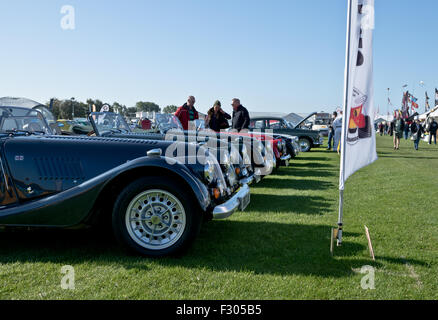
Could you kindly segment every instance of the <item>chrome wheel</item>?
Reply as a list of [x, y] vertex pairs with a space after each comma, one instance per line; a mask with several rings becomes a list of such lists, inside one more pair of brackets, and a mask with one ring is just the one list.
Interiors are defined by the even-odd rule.
[[310, 150], [310, 144], [309, 140], [305, 139], [301, 139], [300, 138], [299, 143], [301, 150], [301, 152], [306, 152]]
[[172, 194], [163, 190], [155, 189], [142, 192], [136, 196], [128, 205], [125, 216], [125, 223], [130, 237], [138, 244], [146, 249], [157, 250], [165, 249], [170, 247], [178, 241], [184, 232], [186, 225], [186, 214], [183, 206], [179, 200]]

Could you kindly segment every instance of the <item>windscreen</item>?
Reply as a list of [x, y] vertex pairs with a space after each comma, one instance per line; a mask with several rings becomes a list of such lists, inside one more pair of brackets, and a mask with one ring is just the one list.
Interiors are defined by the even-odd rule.
[[104, 112], [100, 113], [93, 113], [91, 116], [91, 121], [93, 121], [98, 131], [98, 134], [101, 135], [107, 133], [121, 132], [122, 133], [130, 132], [131, 131], [128, 125], [124, 119], [120, 114], [112, 113], [107, 113]]
[[43, 116], [40, 112], [34, 109], [30, 109], [15, 107], [0, 107], [0, 132], [4, 133], [19, 132], [33, 133], [52, 134], [51, 130], [48, 125]]
[[156, 124], [160, 131], [164, 132], [164, 133], [170, 130], [175, 130], [175, 129], [179, 130], [183, 130], [182, 126], [178, 118], [172, 114], [156, 114], [155, 117]]

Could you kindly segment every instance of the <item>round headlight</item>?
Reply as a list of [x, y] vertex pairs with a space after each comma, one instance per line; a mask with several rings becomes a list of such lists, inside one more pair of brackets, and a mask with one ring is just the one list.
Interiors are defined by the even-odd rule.
[[227, 168], [229, 168], [231, 164], [231, 161], [230, 156], [228, 152], [225, 152], [221, 153], [221, 164], [225, 166]]
[[237, 177], [235, 172], [233, 166], [229, 166], [229, 168], [227, 170], [227, 175], [228, 181], [230, 185], [230, 186], [234, 186], [237, 182]]
[[237, 149], [232, 144], [231, 146], [230, 157], [232, 165], [237, 165], [241, 162], [241, 158], [239, 153]]
[[215, 171], [214, 164], [209, 160], [207, 160], [204, 167], [204, 177], [209, 184], [213, 182], [215, 178]]
[[245, 144], [242, 144], [242, 154], [247, 154], [248, 152], [247, 148]]
[[257, 144], [257, 150], [260, 151], [258, 152], [262, 154], [263, 153], [263, 149], [264, 149], [262, 144], [259, 142]]

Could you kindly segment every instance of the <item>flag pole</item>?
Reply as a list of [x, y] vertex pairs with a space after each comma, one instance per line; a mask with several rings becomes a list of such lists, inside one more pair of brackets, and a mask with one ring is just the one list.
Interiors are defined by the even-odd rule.
[[350, 65], [350, 54], [351, 24], [352, 0], [347, 0], [348, 2], [347, 24], [346, 45], [346, 60], [344, 74], [344, 96], [343, 117], [343, 121], [341, 139], [341, 158], [340, 167], [341, 165], [340, 174], [339, 201], [339, 213], [338, 220], [337, 241], [337, 245], [340, 246], [342, 245], [343, 212], [344, 194], [344, 181], [345, 159], [345, 142], [346, 138], [347, 118], [347, 112], [350, 81], [349, 77]]

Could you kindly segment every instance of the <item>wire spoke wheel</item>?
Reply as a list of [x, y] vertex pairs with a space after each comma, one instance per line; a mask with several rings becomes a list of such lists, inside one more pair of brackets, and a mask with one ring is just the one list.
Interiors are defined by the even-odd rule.
[[301, 139], [300, 138], [299, 143], [301, 150], [301, 152], [306, 152], [310, 150], [310, 143], [308, 139]]
[[184, 232], [186, 225], [186, 213], [184, 207], [177, 197], [167, 191], [159, 189], [152, 189], [140, 193], [133, 198], [126, 209], [125, 218], [125, 223], [128, 233], [132, 240], [142, 247], [151, 250], [162, 250], [170, 247], [178, 241]]

